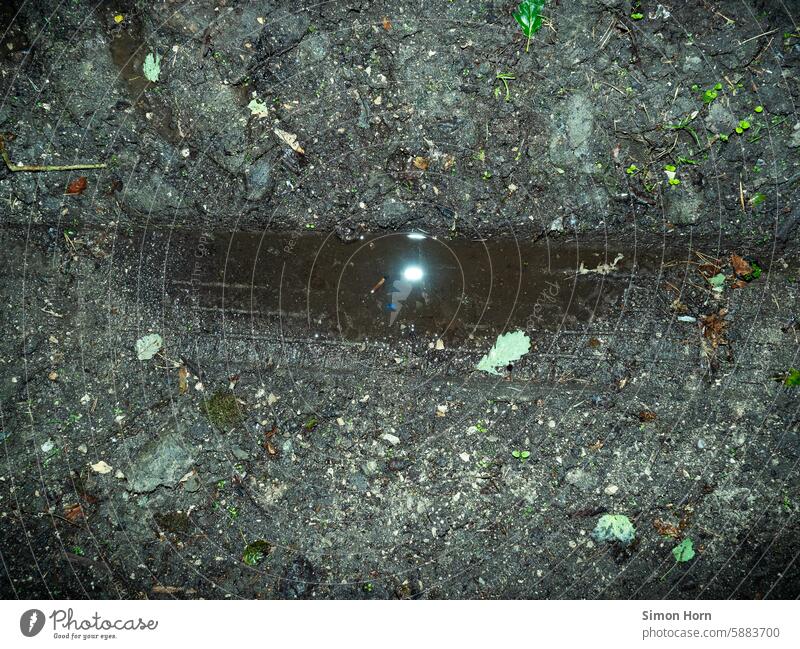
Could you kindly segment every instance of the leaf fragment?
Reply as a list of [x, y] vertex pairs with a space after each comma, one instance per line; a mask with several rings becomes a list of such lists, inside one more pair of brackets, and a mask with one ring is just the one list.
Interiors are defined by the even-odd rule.
[[100, 474], [106, 474], [112, 471], [112, 467], [105, 462], [101, 460], [96, 463], [91, 465], [92, 470]]
[[275, 135], [285, 143], [291, 147], [294, 151], [300, 154], [304, 154], [305, 152], [303, 148], [299, 145], [297, 136], [294, 134], [275, 127], [274, 131]]

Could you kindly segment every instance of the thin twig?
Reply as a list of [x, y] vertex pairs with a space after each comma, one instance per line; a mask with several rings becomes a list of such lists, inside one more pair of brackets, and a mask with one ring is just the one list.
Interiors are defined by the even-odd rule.
[[0, 154], [10, 172], [40, 172], [67, 171], [91, 169], [101, 169], [107, 167], [106, 163], [80, 164], [72, 165], [16, 165], [12, 163], [8, 154], [5, 148], [5, 141], [2, 135], [0, 135]]

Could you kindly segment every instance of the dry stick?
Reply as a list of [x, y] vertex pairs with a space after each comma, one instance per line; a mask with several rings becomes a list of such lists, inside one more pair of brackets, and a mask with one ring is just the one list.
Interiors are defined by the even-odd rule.
[[10, 172], [42, 172], [65, 171], [92, 169], [100, 169], [108, 167], [105, 163], [66, 165], [16, 165], [12, 163], [8, 154], [5, 148], [5, 141], [2, 135], [0, 135], [0, 154]]

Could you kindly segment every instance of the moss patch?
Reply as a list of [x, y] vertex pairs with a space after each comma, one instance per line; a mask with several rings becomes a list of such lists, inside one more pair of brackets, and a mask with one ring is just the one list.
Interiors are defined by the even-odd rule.
[[211, 424], [217, 428], [225, 430], [232, 428], [241, 423], [244, 417], [240, 405], [233, 394], [226, 390], [217, 392], [213, 395], [203, 404], [202, 409]]

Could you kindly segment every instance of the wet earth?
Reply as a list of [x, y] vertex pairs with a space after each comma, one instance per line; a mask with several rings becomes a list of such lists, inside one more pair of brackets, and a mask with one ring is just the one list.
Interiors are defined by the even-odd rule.
[[[799, 539], [800, 249], [797, 17], [781, 2], [550, 2], [529, 51], [511, 16], [515, 2], [145, 2], [87, 3], [6, 2], [0, 12], [0, 130], [7, 159], [0, 169], [2, 334], [0, 342], [0, 593], [7, 598], [795, 598], [800, 594]], [[531, 349], [493, 374], [475, 369], [502, 333], [525, 331]], [[637, 530], [632, 543], [602, 541], [593, 532], [604, 514], [626, 515]], [[106, 164], [86, 171], [23, 171], [16, 165]], [[159, 335], [159, 350], [143, 359], [136, 341]], [[143, 77], [148, 54], [161, 56], [157, 81]], [[672, 550], [689, 539], [696, 555], [680, 562]]]

